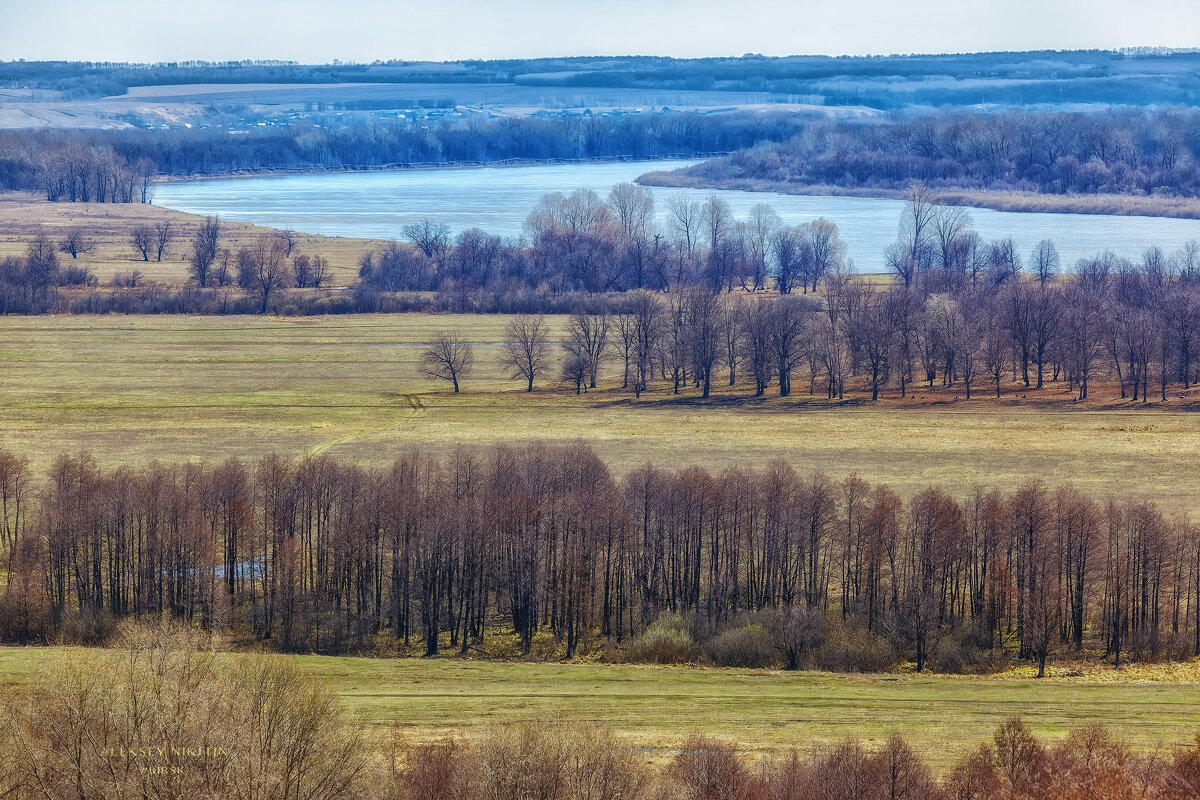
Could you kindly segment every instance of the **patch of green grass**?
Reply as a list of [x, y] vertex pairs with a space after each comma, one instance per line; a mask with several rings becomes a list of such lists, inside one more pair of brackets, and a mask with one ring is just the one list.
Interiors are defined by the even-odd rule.
[[[500, 365], [505, 316], [407, 314], [312, 318], [113, 316], [0, 318], [0, 414], [0, 445], [27, 455], [42, 472], [58, 453], [88, 448], [107, 466], [187, 459], [255, 458], [272, 451], [291, 457], [316, 452], [378, 464], [389, 462], [402, 447], [417, 445], [441, 453], [454, 446], [547, 439], [587, 441], [619, 474], [648, 462], [715, 469], [757, 466], [775, 458], [841, 478], [853, 472], [907, 494], [936, 483], [963, 494], [976, 486], [1012, 487], [1030, 479], [1073, 484], [1097, 497], [1112, 494], [1156, 499], [1168, 512], [1200, 511], [1194, 477], [1200, 467], [1200, 430], [1194, 413], [1168, 403], [1158, 408], [1118, 404], [1099, 387], [1091, 406], [1068, 403], [1062, 390], [1010, 392], [1004, 400], [958, 400], [941, 390], [907, 401], [833, 403], [803, 394], [808, 381], [795, 381], [796, 396], [753, 399], [747, 386], [719, 387], [711, 402], [673, 395], [662, 385], [636, 402], [620, 385], [618, 366], [610, 364], [600, 390], [577, 397], [549, 377], [530, 395]], [[419, 374], [416, 363], [423, 345], [442, 329], [453, 329], [475, 344], [477, 368], [457, 396]], [[551, 327], [561, 337], [566, 319], [554, 317]]]
[[[333, 691], [358, 723], [378, 732], [394, 724], [408, 737], [422, 741], [453, 735], [474, 735], [490, 725], [518, 721], [588, 722], [611, 727], [634, 745], [660, 756], [678, 747], [690, 732], [702, 732], [734, 739], [749, 754], [807, 751], [853, 736], [875, 746], [893, 732], [903, 734], [940, 772], [949, 768], [958, 758], [989, 739], [997, 723], [1019, 713], [1035, 733], [1052, 741], [1087, 723], [1103, 723], [1132, 745], [1144, 749], [1190, 743], [1200, 727], [1200, 684], [1192, 682], [1107, 682], [1071, 679], [975, 678], [904, 675], [843, 675], [687, 667], [471, 661], [454, 658], [422, 659], [295, 656], [296, 662]], [[19, 684], [79, 652], [71, 648], [0, 648], [0, 681]]]

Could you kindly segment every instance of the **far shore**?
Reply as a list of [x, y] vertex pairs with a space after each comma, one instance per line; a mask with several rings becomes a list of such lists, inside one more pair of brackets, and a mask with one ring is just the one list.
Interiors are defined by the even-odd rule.
[[183, 176], [165, 175], [157, 176], [153, 182], [159, 184], [257, 177], [281, 177], [307, 175], [342, 174], [369, 172], [386, 172], [479, 169], [497, 167], [526, 167], [583, 164], [631, 163], [666, 161], [696, 161], [729, 155], [725, 152], [694, 155], [677, 154], [642, 158], [623, 157], [566, 159], [508, 159], [492, 161], [423, 162], [349, 167], [303, 167], [291, 169], [251, 169]]
[[[1200, 219], [1200, 198], [1180, 198], [1107, 194], [1085, 195], [1061, 195], [1045, 193], [944, 188], [932, 187], [936, 202], [945, 205], [976, 207], [1005, 212], [1026, 212], [1156, 217], [1188, 219]], [[643, 185], [665, 188], [709, 189], [775, 193], [808, 196], [842, 196], [904, 200], [908, 194], [904, 190], [872, 187], [845, 187], [821, 184], [806, 184], [750, 179], [710, 180], [676, 171], [670, 172], [656, 171], [640, 176], [636, 182]]]

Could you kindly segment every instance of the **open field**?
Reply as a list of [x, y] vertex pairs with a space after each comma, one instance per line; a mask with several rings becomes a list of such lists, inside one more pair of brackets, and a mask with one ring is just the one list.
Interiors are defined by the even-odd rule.
[[[1029, 479], [1072, 484], [1091, 494], [1152, 497], [1170, 512], [1200, 512], [1200, 427], [1189, 397], [1147, 407], [1116, 401], [1112, 387], [1097, 387], [1088, 406], [1075, 405], [1061, 388], [1008, 394], [1003, 400], [964, 400], [954, 392], [920, 396], [917, 402], [834, 403], [804, 395], [808, 384], [795, 380], [795, 397], [751, 399], [744, 383], [702, 404], [694, 395], [674, 397], [661, 385], [635, 402], [610, 364], [602, 389], [578, 397], [548, 379], [530, 396], [499, 366], [505, 316], [357, 315], [313, 318], [121, 316], [0, 317], [0, 445], [27, 455], [41, 471], [61, 452], [87, 448], [108, 465], [182, 459], [255, 458], [272, 451], [291, 456], [320, 452], [375, 463], [387, 462], [404, 446], [417, 445], [441, 452], [459, 444], [579, 439], [590, 443], [618, 474], [647, 462], [708, 467], [757, 466], [774, 457], [840, 477], [854, 472], [906, 494], [934, 482], [963, 493], [978, 484], [1011, 488]], [[455, 329], [475, 345], [477, 368], [457, 396], [418, 374], [417, 362], [422, 345], [443, 329]], [[561, 332], [565, 319], [550, 318], [554, 331]]]
[[[706, 668], [470, 661], [455, 659], [388, 659], [294, 656], [295, 662], [334, 692], [356, 721], [378, 733], [391, 724], [416, 741], [475, 734], [494, 724], [527, 721], [600, 724], [614, 729], [653, 760], [665, 758], [690, 733], [699, 731], [736, 740], [747, 754], [801, 752], [854, 736], [876, 746], [894, 731], [904, 735], [937, 771], [945, 771], [963, 755], [989, 739], [998, 722], [1019, 713], [1035, 733], [1052, 741], [1089, 722], [1106, 724], [1127, 742], [1143, 749], [1189, 744], [1200, 729], [1200, 689], [1193, 664], [1191, 681], [1061, 679], [973, 678], [905, 675], [842, 675]], [[72, 657], [72, 648], [0, 648], [0, 682], [20, 684]]]
[[[156, 206], [137, 203], [119, 204], [48, 202], [42, 197], [28, 193], [0, 192], [0, 259], [9, 256], [23, 256], [32, 240], [42, 233], [57, 243], [69, 229], [77, 227], [83, 230], [86, 238], [96, 245], [94, 252], [80, 255], [75, 261], [68, 254], [59, 253], [60, 261], [64, 266], [88, 267], [102, 284], [107, 284], [115, 273], [127, 274], [139, 270], [145, 278], [169, 285], [182, 285], [188, 278], [188, 256], [191, 251], [190, 239], [202, 217]], [[296, 233], [297, 252], [323, 256], [329, 261], [335, 286], [357, 279], [359, 259], [363, 252], [380, 247], [379, 241]], [[130, 232], [139, 225], [151, 226], [170, 219], [178, 231], [176, 240], [168, 249], [162, 262], [157, 262], [152, 251], [150, 262], [144, 261], [130, 242]], [[222, 246], [234, 252], [263, 235], [272, 234], [272, 229], [222, 220]]]

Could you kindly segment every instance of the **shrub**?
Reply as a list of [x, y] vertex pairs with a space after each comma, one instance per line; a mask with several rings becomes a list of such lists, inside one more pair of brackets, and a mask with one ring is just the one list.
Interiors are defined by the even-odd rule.
[[734, 746], [710, 737], [694, 735], [690, 737], [674, 760], [669, 771], [670, 776], [684, 791], [684, 796], [690, 800], [736, 800], [749, 796], [755, 780], [738, 757]]
[[786, 669], [799, 669], [805, 661], [809, 652], [820, 645], [824, 641], [827, 631], [827, 625], [822, 613], [816, 610], [798, 607], [786, 607], [776, 611], [771, 620], [771, 631], [773, 642], [783, 656]]
[[667, 664], [685, 663], [697, 661], [700, 656], [700, 651], [692, 637], [688, 620], [677, 615], [662, 614], [649, 627], [631, 640], [626, 647], [625, 653], [628, 660], [633, 662]]
[[930, 659], [930, 666], [934, 671], [949, 674], [986, 674], [1003, 670], [1006, 664], [1003, 651], [986, 647], [970, 630], [959, 635], [945, 638], [941, 641]]
[[882, 672], [894, 666], [898, 660], [895, 651], [884, 638], [865, 629], [839, 624], [828, 630], [822, 643], [812, 651], [809, 661], [813, 667], [834, 672]]
[[0, 794], [6, 796], [163, 798], [291, 797], [315, 800], [352, 796], [366, 767], [357, 735], [343, 721], [333, 699], [280, 657], [217, 657], [204, 637], [194, 633], [124, 629], [122, 651], [88, 652], [0, 707]]
[[745, 626], [726, 629], [707, 642], [703, 648], [705, 654], [715, 665], [729, 667], [764, 668], [779, 664], [779, 654], [766, 628], [758, 624], [751, 624]]

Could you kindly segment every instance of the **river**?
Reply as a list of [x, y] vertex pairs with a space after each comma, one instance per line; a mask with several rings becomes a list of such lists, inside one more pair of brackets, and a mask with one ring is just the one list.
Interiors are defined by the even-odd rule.
[[[695, 161], [646, 161], [606, 163], [578, 163], [532, 166], [384, 171], [226, 178], [164, 183], [155, 188], [154, 202], [165, 207], [232, 220], [332, 236], [399, 239], [404, 225], [428, 217], [447, 224], [454, 233], [475, 226], [505, 237], [520, 236], [526, 216], [544, 193], [590, 188], [604, 197], [612, 186], [651, 171], [687, 166]], [[975, 228], [985, 239], [1011, 237], [1026, 260], [1037, 242], [1049, 237], [1057, 246], [1065, 269], [1106, 249], [1136, 261], [1144, 249], [1156, 245], [1171, 254], [1190, 239], [1200, 239], [1200, 220], [1134, 216], [1012, 212], [970, 209]], [[714, 193], [728, 202], [736, 217], [744, 217], [755, 203], [767, 203], [790, 225], [823, 216], [835, 222], [859, 271], [883, 271], [883, 251], [896, 239], [903, 201], [888, 199], [826, 196], [806, 196], [723, 190], [653, 188], [661, 225], [666, 228], [666, 199], [682, 194], [700, 203]]]

